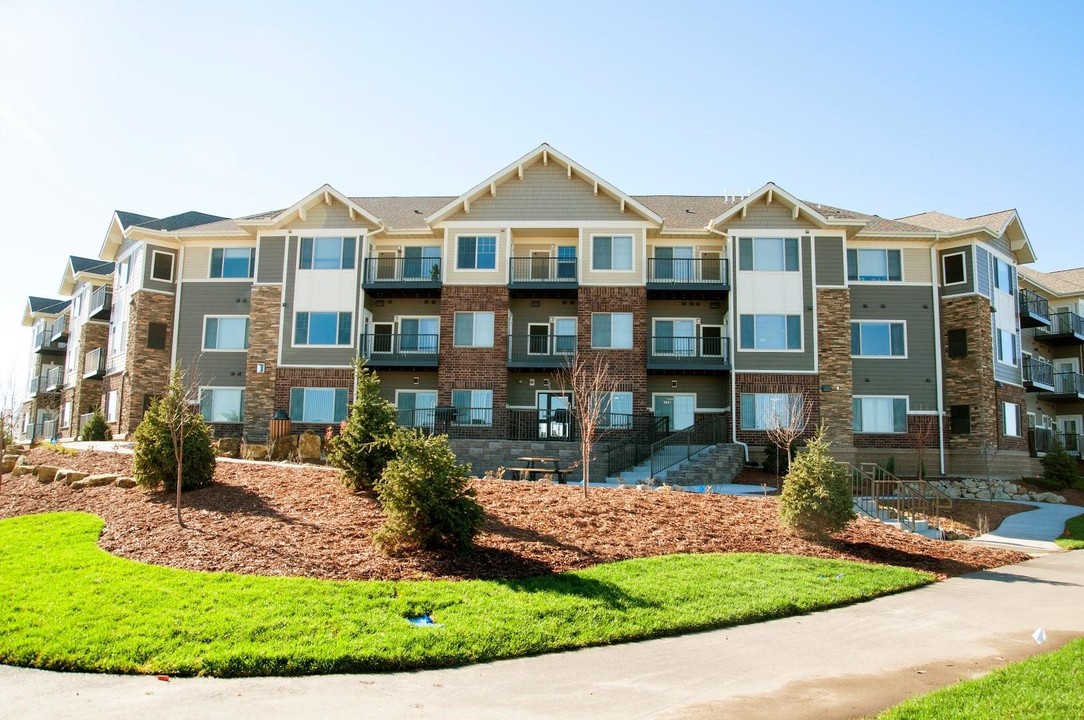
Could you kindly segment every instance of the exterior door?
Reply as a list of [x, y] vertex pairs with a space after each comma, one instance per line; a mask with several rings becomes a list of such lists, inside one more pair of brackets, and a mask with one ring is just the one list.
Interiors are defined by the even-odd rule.
[[394, 327], [393, 323], [382, 322], [373, 324], [372, 349], [372, 353], [390, 353], [393, 349]]
[[433, 427], [437, 395], [436, 391], [402, 391], [397, 394], [398, 424], [405, 427], [420, 427], [432, 429]]
[[550, 351], [549, 346], [550, 326], [547, 324], [529, 324], [528, 355], [548, 355]]
[[654, 351], [656, 355], [694, 356], [696, 352], [696, 323], [694, 319], [672, 319], [668, 320], [656, 320], [654, 324]]
[[380, 251], [377, 255], [376, 279], [381, 280], [397, 280], [397, 253], [393, 251]]
[[722, 279], [722, 267], [721, 256], [719, 252], [703, 252], [701, 255], [701, 279], [706, 282], [720, 282]]
[[722, 335], [723, 327], [718, 325], [705, 325], [701, 327], [701, 355], [705, 357], [722, 357], [724, 354]]
[[695, 394], [661, 394], [654, 396], [654, 412], [656, 417], [668, 417], [671, 431], [681, 430], [693, 425], [696, 400]]
[[425, 280], [440, 281], [440, 248], [436, 246], [429, 247], [408, 247], [404, 249], [404, 279], [413, 280]]
[[1079, 455], [1081, 450], [1081, 416], [1060, 416], [1057, 420], [1057, 424], [1062, 436], [1062, 440], [1067, 451], [1075, 455]]
[[569, 393], [539, 391], [536, 396], [539, 426], [539, 438], [558, 439], [570, 439], [572, 423], [570, 405], [571, 401]]
[[531, 259], [530, 280], [550, 280], [550, 257], [548, 251], [531, 251]]

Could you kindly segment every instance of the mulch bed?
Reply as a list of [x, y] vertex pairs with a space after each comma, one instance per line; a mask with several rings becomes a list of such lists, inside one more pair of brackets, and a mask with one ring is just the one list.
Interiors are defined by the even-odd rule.
[[[768, 552], [884, 563], [929, 571], [945, 577], [1026, 560], [1028, 555], [978, 546], [925, 539], [870, 520], [856, 520], [825, 547], [789, 536], [777, 522], [777, 499], [692, 494], [674, 491], [592, 489], [585, 501], [580, 487], [478, 479], [473, 483], [487, 516], [473, 553], [458, 559], [435, 551], [385, 558], [369, 540], [383, 519], [373, 497], [346, 490], [333, 470], [306, 466], [219, 462], [214, 486], [184, 494], [184, 529], [175, 524], [171, 494], [105, 487], [73, 491], [58, 483], [42, 485], [32, 476], [4, 476], [0, 499], [0, 517], [63, 510], [87, 511], [102, 516], [107, 523], [99, 545], [111, 553], [145, 562], [194, 570], [339, 579], [494, 578], [522, 577], [581, 568], [615, 560], [675, 553], [732, 552]], [[86, 471], [129, 473], [131, 456], [87, 451], [71, 458], [40, 447], [29, 453], [29, 461]]]

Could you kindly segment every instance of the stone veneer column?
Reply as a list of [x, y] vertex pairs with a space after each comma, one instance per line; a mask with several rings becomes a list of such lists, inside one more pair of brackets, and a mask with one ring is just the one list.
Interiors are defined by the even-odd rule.
[[[438, 383], [438, 405], [447, 406], [452, 404], [452, 391], [459, 389], [491, 389], [493, 413], [492, 435], [503, 436], [507, 423], [507, 367], [509, 299], [507, 286], [465, 286], [445, 285], [441, 290]], [[454, 347], [454, 313], [470, 311], [490, 311], [494, 313], [494, 343], [492, 348]]]
[[818, 323], [818, 355], [819, 381], [822, 386], [831, 386], [831, 391], [819, 390], [820, 417], [825, 421], [826, 437], [832, 444], [832, 453], [845, 461], [854, 453], [853, 419], [852, 414], [853, 381], [851, 357], [851, 332], [850, 328], [851, 308], [849, 291], [842, 289], [817, 289]]
[[[971, 409], [971, 433], [966, 435], [951, 435], [946, 432], [947, 446], [954, 450], [980, 450], [985, 442], [990, 447], [996, 447], [999, 433], [999, 421], [993, 372], [993, 337], [990, 300], [977, 294], [961, 298], [947, 297], [941, 299], [941, 314], [943, 371], [946, 413], [951, 405], [969, 405]], [[967, 332], [967, 357], [951, 358], [948, 353], [948, 331], [964, 328]]]
[[[583, 286], [578, 291], [578, 354], [592, 360], [594, 355], [602, 355], [609, 364], [610, 372], [623, 386], [627, 386], [633, 392], [633, 412], [638, 414], [647, 412], [650, 402], [647, 391], [647, 351], [650, 340], [648, 326], [646, 287], [607, 287]], [[632, 312], [633, 316], [633, 348], [626, 350], [592, 350], [592, 313]]]
[[[121, 388], [121, 409], [117, 433], [128, 438], [143, 417], [144, 395], [162, 395], [167, 387], [171, 365], [171, 355], [175, 296], [156, 292], [140, 291], [133, 295], [130, 306], [124, 377]], [[164, 323], [167, 327], [167, 335], [164, 349], [151, 349], [147, 347], [149, 323]]]
[[72, 426], [74, 431], [80, 415], [90, 413], [100, 407], [103, 388], [102, 378], [92, 379], [84, 378], [86, 354], [100, 348], [104, 354], [107, 350], [108, 325], [103, 323], [88, 323], [82, 324], [81, 335], [78, 347], [80, 356], [76, 358], [76, 382], [74, 390]]
[[[251, 291], [249, 325], [249, 349], [246, 360], [246, 386], [244, 402], [244, 437], [256, 440], [266, 439], [269, 431], [269, 423], [276, 406], [275, 395], [279, 338], [280, 332], [281, 286], [253, 286]], [[264, 373], [257, 373], [257, 363], [265, 364]]]

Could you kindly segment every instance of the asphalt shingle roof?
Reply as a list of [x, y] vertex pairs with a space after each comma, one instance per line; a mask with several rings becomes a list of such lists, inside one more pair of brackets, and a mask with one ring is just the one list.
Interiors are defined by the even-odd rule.
[[140, 214], [117, 210], [116, 214], [121, 223], [123, 230], [134, 225], [138, 225], [156, 219], [152, 217]]
[[1014, 212], [1012, 209], [968, 218], [960, 218], [936, 211], [930, 211], [900, 218], [897, 220], [941, 232], [957, 232], [982, 227], [999, 234]]
[[43, 298], [35, 296], [29, 296], [28, 301], [32, 313], [39, 313], [58, 314], [68, 307], [70, 300], [64, 300], [47, 298]]
[[188, 211], [179, 214], [159, 219], [152, 219], [138, 224], [138, 226], [154, 230], [169, 231], [174, 231], [228, 219], [222, 217], [195, 211]]
[[369, 211], [372, 215], [383, 221], [386, 226], [392, 229], [406, 229], [411, 228], [428, 229], [424, 219], [456, 198], [454, 196], [420, 196], [416, 197], [351, 197], [350, 200]]
[[114, 269], [114, 263], [95, 259], [76, 256], [70, 256], [70, 261], [72, 269], [74, 273], [87, 272], [100, 275], [111, 275]]
[[1019, 272], [1021, 276], [1056, 293], [1064, 295], [1077, 295], [1084, 294], [1084, 268], [1078, 268], [1068, 269], [1051, 272], [1044, 272], [1021, 266]]

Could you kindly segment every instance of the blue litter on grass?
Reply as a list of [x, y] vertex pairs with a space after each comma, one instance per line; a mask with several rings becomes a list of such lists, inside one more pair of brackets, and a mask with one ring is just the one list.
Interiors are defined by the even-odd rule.
[[431, 615], [427, 613], [427, 614], [416, 616], [409, 616], [405, 618], [410, 624], [416, 627], [443, 627], [443, 625], [435, 622]]

